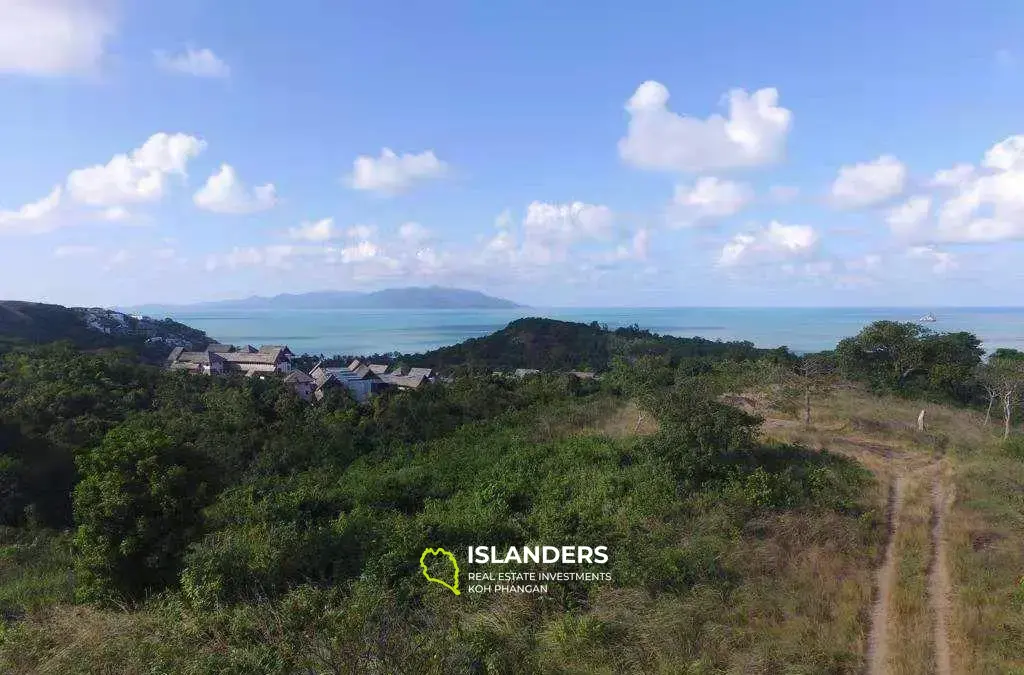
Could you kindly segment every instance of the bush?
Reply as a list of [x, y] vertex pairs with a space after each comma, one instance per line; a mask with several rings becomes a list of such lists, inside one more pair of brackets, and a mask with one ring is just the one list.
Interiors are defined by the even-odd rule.
[[83, 478], [74, 491], [75, 518], [78, 524], [75, 540], [81, 596], [87, 600], [113, 596], [136, 598], [151, 590], [157, 590], [177, 580], [181, 553], [199, 535], [202, 523], [201, 510], [213, 497], [210, 472], [203, 459], [187, 448], [175, 445], [164, 432], [149, 425], [143, 417], [109, 431], [99, 447], [81, 454], [78, 464]]

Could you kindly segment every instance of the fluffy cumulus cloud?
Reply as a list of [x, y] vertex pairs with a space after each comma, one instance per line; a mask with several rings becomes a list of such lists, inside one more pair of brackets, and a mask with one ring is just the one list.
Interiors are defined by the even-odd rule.
[[352, 173], [348, 181], [352, 188], [387, 195], [391, 195], [406, 191], [416, 183], [441, 177], [447, 172], [447, 164], [436, 157], [433, 151], [429, 150], [418, 154], [397, 154], [389, 148], [383, 148], [380, 157], [360, 156], [354, 161]]
[[250, 189], [245, 186], [238, 177], [234, 168], [227, 164], [222, 164], [219, 170], [208, 178], [204, 186], [193, 196], [193, 201], [199, 208], [217, 213], [228, 214], [245, 214], [263, 211], [274, 207], [277, 202], [276, 187], [270, 183]]
[[128, 154], [118, 154], [107, 163], [73, 171], [67, 179], [67, 186], [70, 196], [79, 203], [97, 207], [110, 207], [133, 203], [158, 201], [164, 196], [166, 180], [169, 175], [186, 176], [187, 163], [202, 152], [206, 146], [205, 142], [195, 137], [181, 133], [171, 134], [161, 132], [153, 135], [139, 148]]
[[820, 238], [812, 226], [801, 225], [786, 225], [773, 220], [768, 226], [754, 232], [737, 234], [724, 245], [718, 257], [717, 264], [722, 267], [735, 267], [756, 264], [787, 262], [794, 258], [805, 258], [811, 256], [816, 250]]
[[332, 218], [326, 218], [312, 222], [306, 222], [296, 227], [289, 229], [289, 236], [294, 239], [316, 242], [321, 242], [330, 240], [337, 237], [338, 233], [336, 229]]
[[686, 226], [735, 215], [743, 209], [753, 198], [753, 192], [747, 185], [713, 177], [701, 177], [693, 185], [677, 185], [669, 212], [669, 222], [675, 226]]
[[947, 169], [940, 170], [935, 173], [930, 182], [931, 186], [940, 188], [947, 187], [958, 187], [969, 181], [975, 174], [975, 167], [969, 164], [962, 163]]
[[996, 144], [986, 152], [981, 163], [981, 170], [971, 174], [964, 174], [954, 190], [938, 208], [936, 223], [930, 237], [933, 241], [957, 243], [993, 242], [1014, 239], [1024, 239], [1024, 135], [1010, 137]]
[[892, 155], [883, 155], [875, 160], [841, 167], [838, 176], [832, 186], [831, 197], [834, 204], [840, 208], [863, 208], [877, 205], [892, 200], [903, 193], [907, 179], [907, 170], [905, 165]]
[[36, 234], [46, 232], [55, 228], [58, 224], [55, 218], [62, 201], [63, 192], [61, 187], [57, 186], [45, 197], [35, 202], [26, 204], [16, 210], [0, 210], [0, 234]]
[[669, 90], [657, 81], [647, 81], [640, 85], [626, 105], [630, 119], [626, 136], [619, 141], [619, 152], [624, 161], [639, 168], [670, 171], [698, 172], [758, 166], [779, 161], [784, 154], [786, 141], [792, 122], [792, 112], [778, 105], [779, 97], [775, 88], [760, 89], [752, 94], [738, 88], [728, 93], [728, 117], [715, 114], [703, 119], [678, 114], [668, 109]]
[[0, 5], [0, 72], [11, 72], [32, 75], [56, 75], [93, 70], [99, 65], [108, 39], [115, 33], [114, 3], [109, 0], [1, 0]]
[[911, 237], [919, 234], [920, 229], [929, 216], [932, 201], [929, 196], [916, 196], [891, 209], [886, 216], [886, 220], [893, 234], [902, 237]]
[[154, 55], [157, 65], [164, 70], [172, 73], [183, 74], [206, 78], [226, 78], [230, 76], [230, 67], [211, 50], [207, 48], [199, 49], [189, 46], [184, 52], [173, 54], [162, 51], [155, 51]]
[[575, 202], [563, 204], [555, 204], [534, 201], [528, 207], [523, 222], [523, 244], [519, 254], [524, 261], [536, 264], [548, 264], [565, 260], [572, 245], [578, 242], [595, 239], [607, 239], [611, 236], [614, 219], [613, 212], [606, 206]]

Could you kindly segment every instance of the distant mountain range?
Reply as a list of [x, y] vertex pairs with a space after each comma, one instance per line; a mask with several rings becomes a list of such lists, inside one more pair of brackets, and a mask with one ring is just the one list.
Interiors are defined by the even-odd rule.
[[324, 309], [493, 309], [516, 308], [522, 306], [511, 301], [486, 295], [477, 291], [433, 286], [388, 289], [372, 292], [328, 291], [297, 294], [283, 294], [270, 297], [253, 296], [244, 299], [207, 302], [185, 305], [148, 305], [130, 308], [131, 311], [155, 313], [161, 310], [173, 309], [202, 310], [216, 309], [221, 310]]

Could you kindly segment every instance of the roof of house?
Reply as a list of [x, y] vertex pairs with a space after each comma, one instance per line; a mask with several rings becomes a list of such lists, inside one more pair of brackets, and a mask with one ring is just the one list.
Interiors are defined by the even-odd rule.
[[197, 370], [203, 365], [199, 363], [179, 362], [174, 362], [169, 365], [170, 370], [183, 370], [192, 371]]
[[174, 363], [185, 350], [184, 347], [175, 347], [170, 353], [167, 358], [167, 362]]
[[230, 352], [235, 348], [231, 345], [219, 343], [212, 343], [207, 346], [206, 351], [210, 352], [221, 353], [225, 353]]
[[418, 388], [426, 379], [422, 374], [416, 375], [405, 375], [385, 374], [381, 376], [383, 382], [404, 388]]
[[256, 364], [273, 365], [279, 362], [284, 355], [280, 352], [261, 351], [256, 353], [244, 352], [232, 352], [217, 354], [227, 362], [240, 365], [245, 364]]
[[294, 356], [294, 353], [285, 345], [261, 345], [259, 352], [274, 353], [281, 353], [286, 354], [290, 356]]
[[211, 352], [201, 351], [180, 351], [175, 358], [175, 363], [199, 363], [208, 364], [211, 360]]
[[374, 373], [367, 366], [361, 366], [358, 370], [352, 371], [347, 368], [341, 367], [327, 368], [321, 367], [320, 371], [325, 372], [342, 380], [350, 381], [357, 380], [380, 380], [383, 378]]
[[570, 374], [578, 378], [583, 379], [591, 379], [595, 378], [595, 373], [588, 371], [570, 371], [569, 375]]
[[355, 359], [348, 364], [347, 369], [351, 371], [357, 370], [362, 364], [360, 360]]
[[536, 369], [519, 368], [515, 370], [515, 376], [520, 377], [527, 375], [536, 374], [540, 373], [540, 371]]
[[385, 374], [390, 366], [387, 364], [367, 364], [370, 371], [378, 375]]
[[414, 367], [409, 369], [408, 373], [405, 374], [408, 376], [421, 376], [427, 378], [433, 377], [433, 368]]
[[324, 372], [323, 377], [319, 377], [315, 379], [317, 385], [317, 389], [320, 390], [330, 386], [343, 386], [343, 383], [336, 377], [332, 374]]
[[284, 382], [292, 384], [299, 383], [311, 383], [315, 382], [315, 379], [309, 375], [299, 370], [293, 370], [284, 378]]

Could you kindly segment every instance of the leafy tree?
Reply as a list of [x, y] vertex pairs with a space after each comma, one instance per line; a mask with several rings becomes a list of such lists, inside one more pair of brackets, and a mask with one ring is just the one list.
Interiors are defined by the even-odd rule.
[[215, 492], [209, 464], [189, 448], [176, 445], [168, 435], [144, 418], [136, 418], [117, 427], [108, 433], [99, 447], [84, 452], [77, 458], [82, 479], [74, 490], [74, 512], [78, 526], [75, 538], [79, 590], [84, 598], [97, 599], [112, 596], [135, 598], [150, 590], [159, 589], [177, 579], [182, 551], [201, 533], [201, 511], [211, 500]]

